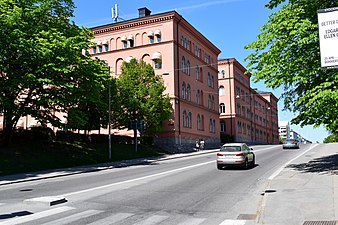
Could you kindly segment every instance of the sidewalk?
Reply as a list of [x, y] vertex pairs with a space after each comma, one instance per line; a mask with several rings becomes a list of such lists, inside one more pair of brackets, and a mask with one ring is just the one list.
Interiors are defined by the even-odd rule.
[[263, 196], [263, 201], [255, 224], [274, 225], [332, 225], [336, 224], [338, 217], [338, 144], [322, 144], [312, 149], [293, 161], [287, 166], [277, 175], [270, 180]]
[[203, 150], [194, 152], [186, 153], [182, 153], [170, 155], [160, 157], [144, 158], [129, 160], [120, 161], [108, 163], [103, 163], [99, 164], [82, 166], [69, 168], [58, 169], [45, 171], [41, 171], [26, 173], [4, 176], [0, 176], [0, 186], [5, 185], [30, 181], [45, 179], [57, 177], [67, 176], [76, 174], [93, 172], [115, 168], [119, 168], [128, 166], [150, 164], [155, 162], [178, 158], [188, 157], [196, 155], [206, 154], [218, 151], [218, 149], [214, 149], [210, 150]]

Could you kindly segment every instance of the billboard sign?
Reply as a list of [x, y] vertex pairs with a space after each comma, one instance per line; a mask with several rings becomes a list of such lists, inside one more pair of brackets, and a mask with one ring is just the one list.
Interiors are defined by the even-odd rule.
[[317, 11], [318, 18], [319, 34], [320, 47], [321, 63], [321, 67], [325, 69], [329, 69], [338, 68], [338, 7], [333, 8], [323, 9]]

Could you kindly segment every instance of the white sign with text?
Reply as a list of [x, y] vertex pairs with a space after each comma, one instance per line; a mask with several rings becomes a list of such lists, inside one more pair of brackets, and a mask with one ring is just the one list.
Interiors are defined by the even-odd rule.
[[317, 11], [318, 16], [319, 36], [320, 43], [321, 65], [322, 68], [329, 69], [338, 68], [338, 7], [333, 8], [323, 9]]

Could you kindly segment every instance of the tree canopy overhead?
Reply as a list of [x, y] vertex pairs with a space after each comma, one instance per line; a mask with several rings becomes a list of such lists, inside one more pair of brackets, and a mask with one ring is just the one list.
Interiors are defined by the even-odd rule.
[[108, 73], [107, 66], [97, 59], [92, 59], [90, 55], [82, 50], [87, 49], [93, 44], [89, 41], [94, 37], [89, 29], [75, 25], [70, 19], [73, 15], [74, 5], [73, 0], [0, 0], [0, 109], [4, 114], [4, 123], [6, 138], [10, 134], [21, 116], [31, 115], [43, 123], [51, 123], [55, 126], [60, 126], [60, 120], [55, 116], [55, 112], [66, 112], [82, 103], [91, 104], [102, 102], [102, 97], [99, 93], [107, 83]]
[[284, 110], [290, 110], [298, 115], [290, 121], [301, 126], [308, 125], [313, 125], [317, 127], [323, 125], [330, 131], [338, 131], [338, 119], [337, 115], [338, 103], [338, 70], [321, 70], [320, 58], [317, 10], [337, 6], [337, 0], [291, 0], [287, 1], [281, 0], [272, 0], [267, 3], [266, 7], [272, 9], [278, 7], [280, 9], [270, 15], [267, 23], [261, 27], [261, 32], [256, 38], [256, 40], [246, 46], [247, 49], [252, 49], [253, 53], [246, 58], [248, 62], [248, 67], [253, 76], [254, 81], [264, 81], [267, 87], [274, 88], [282, 87], [284, 91], [281, 97], [284, 99]]

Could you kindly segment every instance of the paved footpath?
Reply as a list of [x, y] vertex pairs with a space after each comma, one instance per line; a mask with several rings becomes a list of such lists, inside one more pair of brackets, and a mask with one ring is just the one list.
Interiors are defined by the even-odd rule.
[[304, 154], [290, 162], [280, 171], [272, 175], [269, 179], [268, 185], [263, 196], [262, 204], [258, 214], [259, 214], [255, 224], [274, 225], [333, 225], [338, 224], [338, 144], [312, 144], [309, 150], [305, 150]]

